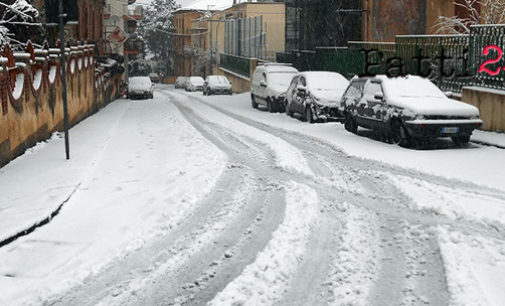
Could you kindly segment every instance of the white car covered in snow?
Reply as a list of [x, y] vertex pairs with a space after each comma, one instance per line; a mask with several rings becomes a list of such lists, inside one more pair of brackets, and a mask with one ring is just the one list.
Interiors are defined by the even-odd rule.
[[356, 133], [358, 126], [372, 129], [386, 136], [394, 142], [403, 146], [407, 146], [439, 137], [450, 137], [458, 145], [468, 143], [474, 130], [480, 128], [483, 123], [479, 116], [479, 110], [474, 106], [448, 98], [444, 93], [429, 80], [416, 76], [412, 76], [396, 78], [389, 78], [384, 75], [371, 78], [361, 78], [352, 80], [341, 101], [341, 109], [345, 116], [345, 128], [349, 131]]
[[193, 76], [188, 78], [187, 77], [186, 85], [185, 87], [186, 91], [192, 91], [190, 92], [197, 91], [203, 91], [204, 83], [205, 82], [203, 78], [201, 77]]
[[251, 87], [251, 102], [253, 108], [258, 108], [258, 105], [263, 105], [271, 112], [284, 111], [285, 105], [285, 94], [294, 76], [299, 73], [297, 69], [284, 64], [272, 63], [259, 65], [254, 72]]
[[153, 90], [154, 84], [152, 83], [150, 78], [146, 76], [146, 77], [139, 76], [137, 77], [133, 77], [129, 78], [127, 96], [127, 98], [131, 99], [138, 98], [148, 98], [153, 99]]
[[295, 112], [301, 114], [306, 122], [313, 123], [319, 120], [332, 120], [334, 121], [343, 120], [343, 115], [340, 114], [338, 106], [343, 95], [349, 84], [348, 80], [340, 74], [333, 72], [312, 71], [310, 72], [302, 72], [294, 77], [286, 93], [287, 100], [286, 107], [286, 115], [293, 116]]
[[225, 94], [232, 95], [233, 91], [232, 89], [232, 85], [228, 79], [224, 76], [218, 75], [213, 75], [207, 77], [204, 84], [203, 93], [204, 95], [221, 94]]

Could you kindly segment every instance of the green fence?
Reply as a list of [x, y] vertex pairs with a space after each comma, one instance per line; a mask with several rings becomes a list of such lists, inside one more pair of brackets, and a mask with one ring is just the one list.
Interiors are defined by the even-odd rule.
[[460, 92], [464, 86], [475, 85], [500, 89], [505, 89], [505, 68], [499, 68], [503, 65], [503, 61], [487, 67], [493, 70], [500, 69], [500, 73], [494, 76], [484, 73], [479, 73], [480, 66], [487, 60], [495, 58], [499, 55], [492, 50], [487, 56], [482, 55], [484, 48], [490, 45], [495, 45], [504, 51], [505, 45], [505, 25], [472, 26], [470, 35], [401, 35], [396, 37], [395, 42], [386, 43], [374, 42], [349, 42], [347, 47], [318, 48], [314, 51], [307, 51], [287, 53], [281, 53], [277, 55], [277, 62], [291, 63], [300, 70], [324, 70], [338, 72], [345, 76], [385, 74], [388, 70], [392, 72], [391, 60], [394, 59], [395, 66], [401, 64], [401, 69], [396, 69], [398, 74], [406, 74], [421, 75], [429, 78], [442, 89], [456, 92]]
[[220, 56], [220, 67], [224, 68], [231, 71], [246, 77], [250, 77], [250, 59], [248, 58], [233, 55], [221, 53]]
[[479, 68], [488, 60], [493, 59], [497, 59], [499, 55], [497, 49], [489, 50], [487, 57], [482, 53], [487, 46], [493, 45], [499, 48], [503, 52], [505, 49], [505, 25], [489, 25], [485, 26], [471, 26], [470, 43], [470, 51], [472, 62], [472, 69], [475, 74], [475, 77], [473, 81], [474, 85], [499, 89], [505, 89], [505, 68], [502, 67], [504, 63], [501, 59], [497, 63], [486, 65], [486, 68], [492, 71], [498, 71], [498, 74], [494, 76], [488, 73], [479, 73]]

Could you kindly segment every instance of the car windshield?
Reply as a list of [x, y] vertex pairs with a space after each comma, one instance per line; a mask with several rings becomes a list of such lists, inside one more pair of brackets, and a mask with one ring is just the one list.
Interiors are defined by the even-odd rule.
[[309, 74], [306, 79], [307, 79], [307, 87], [312, 91], [333, 91], [344, 92], [347, 88], [350, 82], [341, 75], [337, 73], [316, 73], [314, 74]]
[[268, 77], [269, 79], [269, 84], [280, 85], [288, 87], [291, 82], [293, 78], [296, 74], [295, 72], [270, 72]]
[[443, 92], [430, 81], [419, 77], [409, 77], [407, 78], [402, 78], [388, 79], [383, 81], [383, 86], [387, 96], [391, 98], [444, 98], [445, 100], [446, 97]]
[[147, 77], [132, 77], [134, 78], [130, 78], [130, 85], [137, 86], [141, 86], [145, 87], [147, 86], [151, 86], [151, 80]]

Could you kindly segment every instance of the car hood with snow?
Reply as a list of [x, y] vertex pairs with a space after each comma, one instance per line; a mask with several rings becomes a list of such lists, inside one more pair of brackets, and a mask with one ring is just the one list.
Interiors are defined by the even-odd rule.
[[339, 90], [314, 90], [316, 91], [311, 91], [310, 93], [314, 99], [315, 102], [323, 106], [327, 106], [334, 107], [338, 106], [338, 102], [339, 103], [342, 96], [343, 92]]
[[423, 98], [415, 97], [397, 97], [387, 101], [388, 104], [410, 111], [417, 115], [428, 116], [460, 117], [471, 118], [479, 116], [479, 110], [474, 106], [461, 102], [447, 98], [433, 97], [427, 97]]
[[324, 106], [337, 107], [341, 99], [341, 98], [349, 84], [349, 81], [344, 77], [338, 73], [330, 72], [317, 71], [315, 72], [305, 72], [300, 74], [307, 80], [307, 88], [316, 103]]

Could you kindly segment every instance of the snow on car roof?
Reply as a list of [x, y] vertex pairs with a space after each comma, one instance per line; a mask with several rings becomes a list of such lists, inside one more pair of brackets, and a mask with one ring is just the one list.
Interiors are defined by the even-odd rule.
[[129, 79], [129, 83], [132, 84], [137, 84], [148, 83], [146, 82], [151, 83], [151, 81], [149, 77], [139, 76], [137, 77], [132, 77]]
[[290, 66], [278, 65], [267, 65], [269, 66], [264, 66], [265, 71], [269, 72], [270, 73], [298, 73], [299, 71], [295, 68]]
[[418, 76], [410, 76], [394, 78], [389, 78], [384, 75], [380, 75], [375, 78], [381, 80], [385, 91], [386, 95], [392, 98], [409, 97], [427, 97], [434, 98], [447, 99], [443, 92], [434, 84], [428, 79], [423, 78]]
[[340, 74], [335, 72], [319, 71], [311, 71], [307, 72], [303, 72], [299, 74], [304, 77], [305, 77], [308, 87], [314, 90], [325, 90], [332, 89], [342, 91], [346, 89], [349, 84], [348, 80]]

